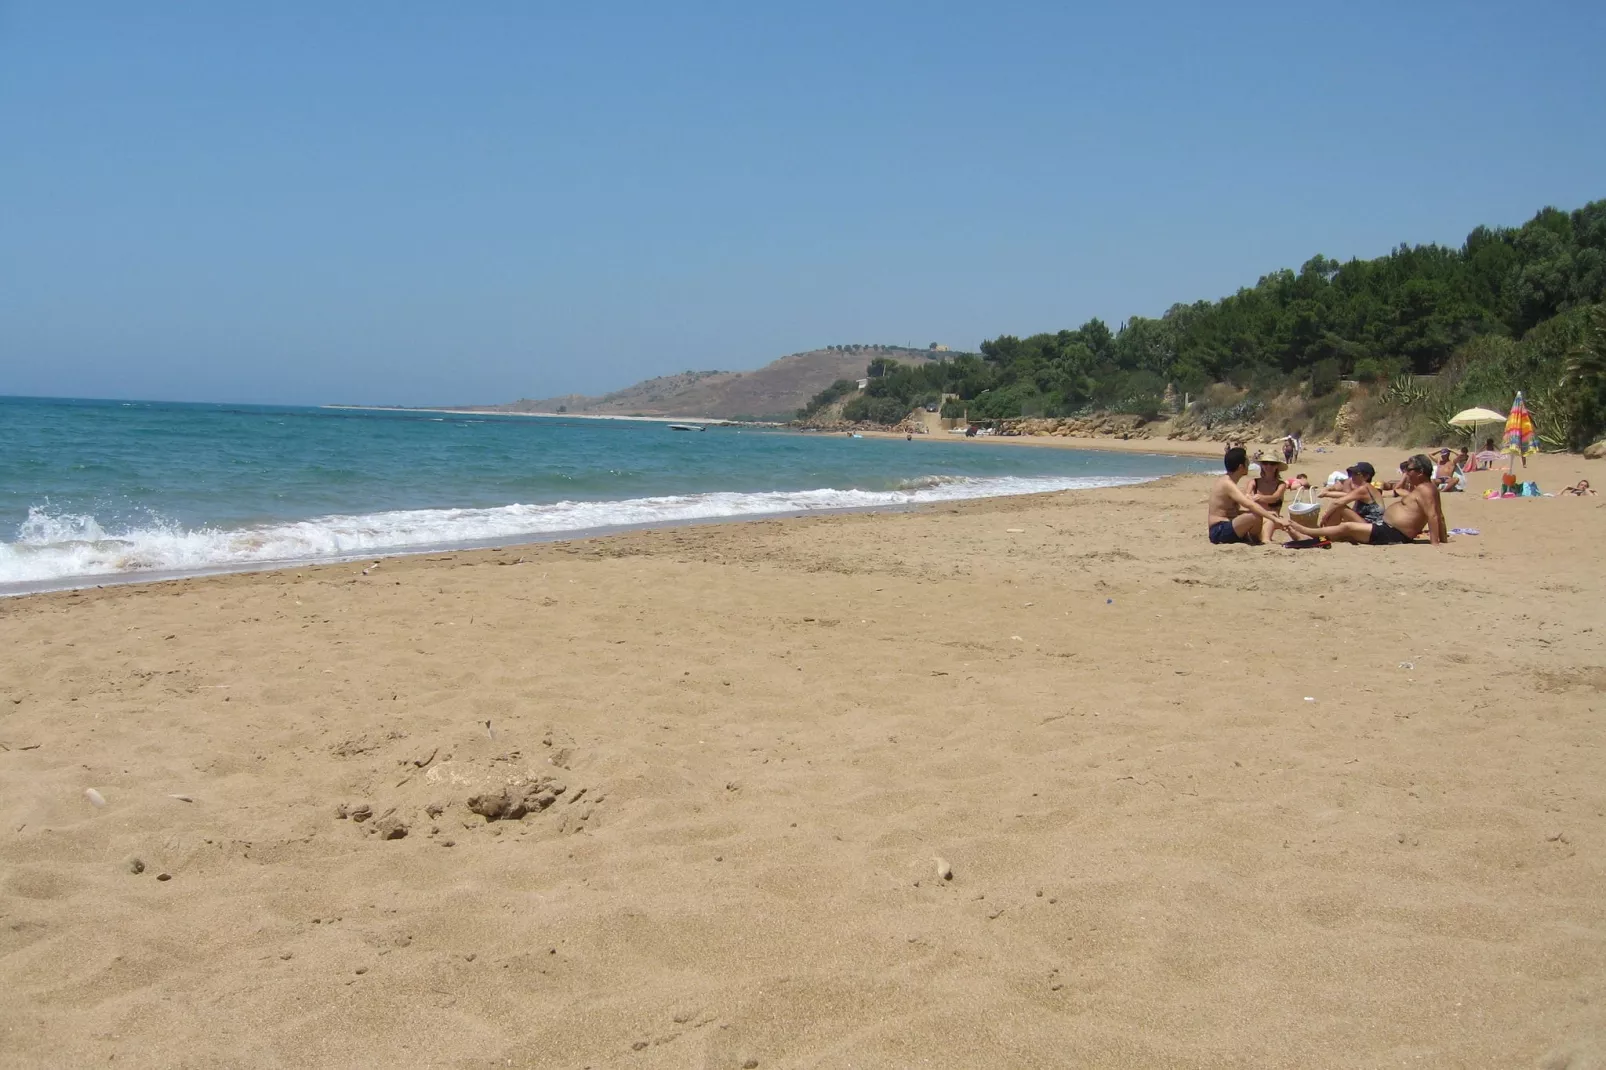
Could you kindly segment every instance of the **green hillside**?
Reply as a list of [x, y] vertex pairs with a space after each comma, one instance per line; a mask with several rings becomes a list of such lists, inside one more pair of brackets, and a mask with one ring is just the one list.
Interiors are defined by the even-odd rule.
[[1272, 398], [1302, 398], [1287, 420], [1331, 421], [1341, 402], [1356, 394], [1370, 405], [1369, 419], [1389, 421], [1402, 436], [1439, 437], [1450, 414], [1471, 404], [1505, 406], [1518, 389], [1525, 390], [1542, 437], [1551, 445], [1579, 446], [1606, 432], [1606, 201], [1595, 201], [1571, 213], [1547, 207], [1519, 228], [1477, 227], [1459, 248], [1404, 245], [1376, 259], [1342, 262], [1315, 255], [1298, 270], [1278, 270], [1223, 299], [1174, 305], [1158, 318], [1132, 317], [1113, 331], [1097, 318], [1073, 329], [1021, 338], [1006, 333], [983, 343], [979, 355], [963, 355], [920, 368], [887, 367], [849, 407], [848, 417], [887, 423], [947, 392], [961, 396], [947, 411], [983, 419], [1082, 415], [1097, 410], [1153, 415], [1161, 409], [1167, 388], [1203, 397], [1190, 414], [1209, 424], [1212, 406], [1233, 409], [1231, 419], [1251, 418]]

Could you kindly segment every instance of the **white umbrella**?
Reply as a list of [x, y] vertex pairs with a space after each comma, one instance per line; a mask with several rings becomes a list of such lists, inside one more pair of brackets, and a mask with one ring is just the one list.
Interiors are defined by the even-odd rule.
[[1483, 423], [1492, 422], [1503, 422], [1507, 419], [1506, 415], [1486, 408], [1471, 408], [1460, 412], [1449, 419], [1448, 424], [1455, 426], [1476, 426]]
[[1506, 416], [1498, 412], [1486, 408], [1476, 407], [1459, 412], [1447, 421], [1449, 425], [1459, 427], [1468, 427], [1472, 429], [1471, 440], [1476, 443], [1478, 426], [1487, 423], [1504, 423]]

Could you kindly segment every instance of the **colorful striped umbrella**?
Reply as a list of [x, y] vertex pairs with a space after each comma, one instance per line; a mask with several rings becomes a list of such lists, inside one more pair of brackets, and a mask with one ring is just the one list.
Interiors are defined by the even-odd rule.
[[1503, 452], [1525, 456], [1539, 452], [1539, 440], [1534, 430], [1532, 419], [1521, 392], [1518, 393], [1507, 417], [1504, 435]]

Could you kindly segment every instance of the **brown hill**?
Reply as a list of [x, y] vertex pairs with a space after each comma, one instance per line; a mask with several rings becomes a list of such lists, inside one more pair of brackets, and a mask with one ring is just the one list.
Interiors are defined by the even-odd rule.
[[936, 355], [925, 350], [866, 346], [855, 352], [819, 349], [784, 356], [757, 370], [748, 372], [692, 371], [650, 379], [599, 397], [573, 395], [542, 399], [526, 399], [493, 408], [504, 411], [649, 416], [734, 419], [789, 419], [813, 396], [838, 379], [857, 379], [865, 376], [867, 363], [879, 356], [911, 364], [929, 362]]

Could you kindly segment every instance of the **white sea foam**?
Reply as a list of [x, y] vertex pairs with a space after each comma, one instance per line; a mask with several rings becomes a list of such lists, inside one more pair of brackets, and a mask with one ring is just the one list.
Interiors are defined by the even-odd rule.
[[999, 478], [936, 477], [910, 481], [903, 490], [879, 491], [822, 489], [790, 492], [724, 492], [606, 501], [576, 501], [470, 509], [401, 510], [359, 515], [331, 515], [308, 520], [235, 529], [189, 528], [156, 522], [110, 535], [95, 517], [32, 507], [14, 542], [0, 543], [0, 592], [9, 586], [65, 585], [88, 578], [147, 573], [185, 573], [404, 552], [451, 545], [663, 523], [848, 509], [885, 508], [919, 503], [1125, 485], [1144, 481], [1127, 477]]

